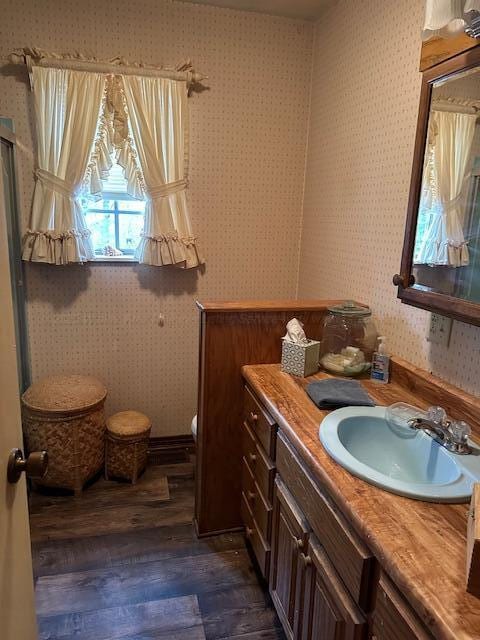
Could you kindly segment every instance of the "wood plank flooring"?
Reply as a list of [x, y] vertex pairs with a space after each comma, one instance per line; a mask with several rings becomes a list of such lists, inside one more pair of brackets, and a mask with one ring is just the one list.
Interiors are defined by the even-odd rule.
[[285, 638], [267, 592], [260, 582], [241, 534], [227, 534], [204, 539], [197, 539], [192, 524], [194, 487], [192, 463], [149, 467], [136, 486], [100, 480], [85, 491], [82, 497], [44, 495], [32, 492], [30, 500], [32, 543], [40, 640], [118, 640], [281, 640]]

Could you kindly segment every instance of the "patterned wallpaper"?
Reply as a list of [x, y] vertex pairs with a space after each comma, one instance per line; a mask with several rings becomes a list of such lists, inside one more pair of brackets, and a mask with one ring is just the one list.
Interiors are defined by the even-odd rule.
[[[198, 343], [198, 319], [194, 299], [288, 298], [296, 296], [313, 30], [312, 23], [163, 0], [40, 0], [2, 0], [0, 36], [2, 58], [14, 47], [35, 46], [58, 52], [78, 50], [105, 58], [121, 55], [133, 61], [173, 64], [190, 57], [198, 69], [209, 76], [208, 89], [191, 97], [190, 212], [207, 263], [204, 271], [184, 271], [129, 265], [99, 265], [58, 267], [27, 265], [29, 335], [33, 378], [48, 374], [75, 372], [97, 375], [109, 387], [108, 412], [135, 407], [152, 417], [155, 435], [187, 432], [196, 407]], [[23, 70], [9, 67], [0, 76], [0, 115], [14, 117], [18, 136], [19, 182], [23, 225], [28, 219], [33, 183], [31, 97]], [[160, 326], [159, 313], [165, 315], [164, 327]]]
[[[109, 387], [108, 411], [137, 407], [152, 417], [156, 435], [187, 432], [196, 404], [198, 320], [193, 300], [294, 297], [297, 289], [300, 297], [354, 297], [371, 304], [382, 332], [389, 337], [390, 350], [470, 391], [478, 392], [480, 330], [455, 321], [449, 350], [429, 343], [424, 339], [430, 314], [399, 303], [390, 280], [400, 263], [420, 85], [418, 66], [423, 0], [388, 2], [341, 0], [328, 9], [317, 25], [263, 15], [160, 0], [63, 0], [44, 0], [33, 5], [29, 0], [3, 0], [0, 28], [1, 57], [14, 47], [33, 45], [56, 51], [80, 50], [103, 58], [118, 54], [133, 60], [172, 64], [190, 56], [198, 69], [209, 75], [208, 90], [191, 97], [191, 162], [190, 211], [207, 263], [204, 270], [186, 272], [129, 265], [55, 267], [27, 265], [29, 339], [34, 379], [49, 373], [81, 372], [99, 376]], [[0, 76], [0, 115], [14, 116], [17, 129], [22, 224], [28, 219], [33, 183], [31, 96], [20, 68], [8, 68]], [[310, 96], [311, 104], [301, 250], [299, 254], [305, 160]], [[313, 80], [310, 88], [313, 30], [315, 34]], [[345, 30], [355, 14], [355, 29]]]
[[[399, 270], [410, 178], [420, 86], [418, 67], [424, 2], [420, 0], [401, 0], [394, 2], [339, 0], [316, 25], [310, 123], [298, 292], [300, 297], [326, 296], [354, 297], [371, 305], [382, 331], [388, 338], [391, 351], [474, 393], [479, 393], [480, 357], [480, 328], [454, 321], [450, 348], [432, 345], [426, 341], [429, 313], [401, 304], [391, 283], [392, 275]], [[346, 30], [351, 23], [355, 15], [355, 28]]]

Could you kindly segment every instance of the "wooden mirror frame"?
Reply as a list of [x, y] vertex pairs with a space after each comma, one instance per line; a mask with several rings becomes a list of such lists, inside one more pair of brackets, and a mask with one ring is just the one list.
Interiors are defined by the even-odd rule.
[[423, 173], [423, 168], [432, 90], [433, 83], [459, 72], [479, 66], [480, 73], [480, 44], [476, 47], [460, 54], [423, 72], [412, 171], [400, 274], [396, 274], [393, 278], [393, 284], [398, 287], [397, 297], [404, 303], [459, 320], [463, 322], [480, 326], [480, 303], [473, 302], [452, 296], [415, 287], [412, 273], [413, 261], [413, 254]]

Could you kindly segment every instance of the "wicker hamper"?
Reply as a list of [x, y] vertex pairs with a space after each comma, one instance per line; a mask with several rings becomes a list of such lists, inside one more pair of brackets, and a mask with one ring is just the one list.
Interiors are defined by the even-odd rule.
[[107, 430], [105, 464], [105, 475], [107, 479], [112, 477], [130, 480], [134, 484], [147, 465], [148, 444], [151, 427], [151, 423], [148, 417], [137, 411], [124, 411], [115, 414], [107, 419]]
[[104, 462], [104, 449], [105, 427], [104, 404], [107, 392], [103, 384], [94, 377], [75, 375], [42, 378], [31, 386], [22, 396], [22, 419], [27, 451], [47, 450], [49, 457], [48, 471], [45, 477], [36, 483], [44, 486], [69, 489], [78, 494], [82, 491], [84, 484], [102, 469]]

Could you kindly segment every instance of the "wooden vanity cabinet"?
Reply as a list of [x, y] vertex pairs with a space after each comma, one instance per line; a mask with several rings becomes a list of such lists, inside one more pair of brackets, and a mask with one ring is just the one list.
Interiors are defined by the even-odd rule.
[[244, 405], [242, 431], [242, 476], [241, 499], [241, 515], [245, 527], [247, 539], [258, 563], [259, 568], [264, 578], [268, 580], [270, 566], [273, 501], [273, 487], [276, 468], [272, 458], [275, 454], [277, 427], [275, 423], [250, 391], [245, 387], [244, 394]]
[[268, 582], [273, 602], [289, 640], [427, 640], [432, 640], [420, 620], [385, 574], [380, 576], [376, 559], [345, 518], [326, 491], [315, 479], [289, 441], [250, 390], [246, 389], [243, 429], [242, 515], [248, 541], [263, 575]]
[[386, 575], [382, 574], [378, 585], [375, 611], [373, 617], [373, 631], [372, 640], [433, 640], [433, 638], [425, 629], [403, 597]]
[[303, 617], [296, 637], [300, 640], [365, 640], [368, 631], [366, 618], [355, 603], [343, 584], [331, 563], [325, 551], [313, 534], [309, 539], [308, 554], [303, 559], [304, 573]]
[[270, 592], [278, 614], [283, 624], [286, 635], [290, 638], [299, 637], [296, 630], [300, 627], [303, 610], [303, 561], [305, 557], [303, 553], [307, 548], [309, 533], [309, 527], [304, 517], [282, 481], [277, 477], [275, 481], [272, 547], [270, 574]]
[[244, 418], [246, 423], [250, 428], [254, 435], [265, 452], [272, 460], [275, 457], [276, 427], [274, 420], [264, 410], [248, 388], [245, 388], [244, 405]]
[[277, 450], [276, 467], [278, 473], [295, 499], [339, 575], [356, 603], [367, 613], [372, 607], [372, 587], [375, 565], [375, 559], [370, 551], [349, 525], [334, 503], [318, 485], [284, 435], [279, 431], [277, 439]]
[[355, 603], [331, 563], [325, 551], [311, 531], [309, 525], [292, 496], [278, 475], [275, 481], [272, 543], [270, 577], [270, 593], [288, 638], [302, 640], [364, 640], [367, 636], [367, 622], [359, 607]]

